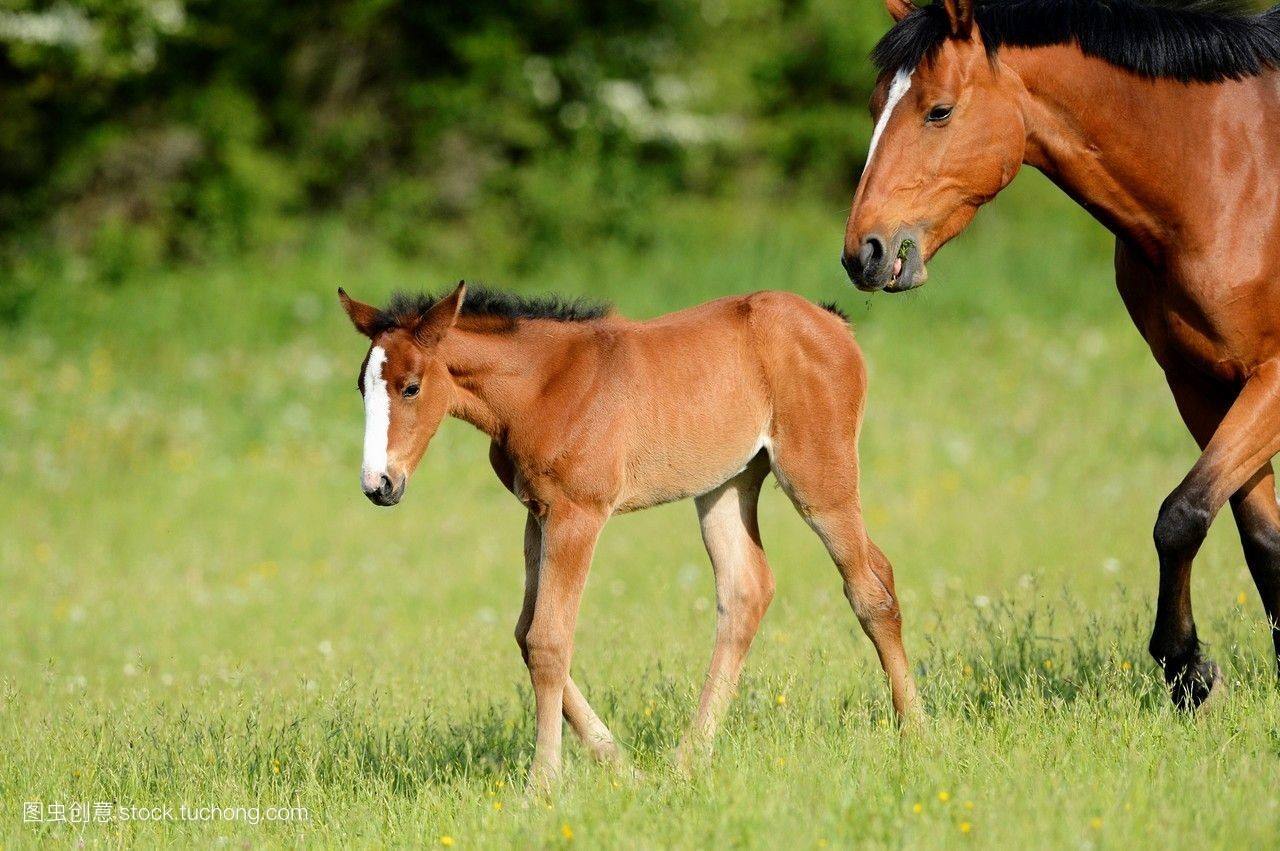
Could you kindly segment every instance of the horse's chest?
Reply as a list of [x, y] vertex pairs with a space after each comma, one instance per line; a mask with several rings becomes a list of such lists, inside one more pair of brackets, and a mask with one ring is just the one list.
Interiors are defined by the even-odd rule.
[[1128, 280], [1119, 278], [1120, 292], [1135, 322], [1159, 363], [1167, 370], [1190, 369], [1223, 382], [1239, 383], [1256, 363], [1259, 343], [1270, 334], [1260, 323], [1258, 300], [1264, 295], [1255, 287], [1219, 281], [1180, 281], [1173, 279]]

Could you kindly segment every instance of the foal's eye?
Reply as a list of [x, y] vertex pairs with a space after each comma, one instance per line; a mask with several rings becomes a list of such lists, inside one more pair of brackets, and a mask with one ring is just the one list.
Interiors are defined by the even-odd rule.
[[927, 121], [933, 123], [939, 123], [945, 121], [952, 115], [953, 106], [939, 105], [932, 108], [927, 115]]
[[415, 397], [418, 393], [420, 388], [416, 383], [412, 385], [406, 386], [402, 392], [403, 397], [407, 399]]

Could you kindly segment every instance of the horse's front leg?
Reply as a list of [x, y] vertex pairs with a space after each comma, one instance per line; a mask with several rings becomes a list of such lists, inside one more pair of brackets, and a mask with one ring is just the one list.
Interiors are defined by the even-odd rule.
[[[1208, 441], [1197, 463], [1162, 505], [1154, 528], [1154, 539], [1159, 558], [1160, 577], [1156, 619], [1149, 652], [1162, 667], [1174, 701], [1181, 708], [1196, 709], [1212, 692], [1221, 677], [1217, 665], [1201, 656], [1191, 607], [1190, 574], [1193, 560], [1206, 535], [1213, 518], [1230, 497], [1247, 484], [1280, 448], [1280, 364], [1268, 361], [1249, 378]], [[1179, 395], [1176, 381], [1170, 376], [1180, 408], [1187, 417], [1187, 401]]]
[[[567, 679], [563, 703], [564, 717], [595, 759], [601, 762], [619, 762], [621, 753], [611, 733], [586, 700], [570, 675]], [[524, 549], [525, 561], [525, 586], [523, 606], [515, 628], [515, 637], [526, 665], [529, 661], [527, 636], [532, 623], [537, 596], [542, 554], [542, 526], [535, 514], [530, 511], [526, 524]]]
[[[537, 791], [547, 790], [558, 776], [561, 764], [562, 716], [566, 708], [566, 689], [570, 688], [569, 671], [573, 647], [573, 635], [582, 593], [597, 538], [608, 515], [566, 502], [550, 506], [541, 521], [541, 556], [532, 619], [525, 637], [525, 653], [535, 697], [537, 735], [534, 759], [529, 778], [530, 789]], [[575, 688], [569, 698], [571, 703], [582, 698]]]

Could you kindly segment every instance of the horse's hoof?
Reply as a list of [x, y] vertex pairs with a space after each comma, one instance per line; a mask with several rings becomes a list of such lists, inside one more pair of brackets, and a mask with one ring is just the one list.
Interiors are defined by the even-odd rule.
[[1207, 659], [1197, 659], [1170, 675], [1166, 675], [1171, 697], [1175, 705], [1182, 711], [1195, 712], [1204, 708], [1206, 704], [1224, 690], [1222, 673], [1217, 663]]

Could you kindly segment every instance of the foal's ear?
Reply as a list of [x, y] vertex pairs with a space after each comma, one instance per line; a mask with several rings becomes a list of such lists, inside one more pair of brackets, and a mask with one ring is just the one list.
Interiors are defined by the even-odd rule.
[[885, 0], [885, 5], [887, 10], [895, 22], [900, 22], [913, 12], [916, 8], [910, 0]]
[[351, 299], [342, 287], [338, 287], [338, 293], [339, 299], [344, 309], [357, 331], [366, 336], [372, 338], [377, 325], [378, 309], [370, 305]]
[[952, 36], [967, 38], [972, 31], [974, 16], [974, 0], [943, 0], [943, 5], [950, 22]]
[[438, 301], [421, 318], [414, 330], [415, 339], [422, 345], [432, 345], [438, 342], [455, 323], [459, 315], [466, 293], [465, 281], [460, 281], [452, 293]]

